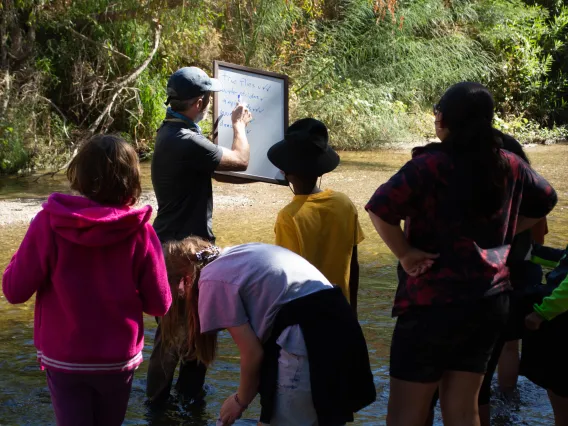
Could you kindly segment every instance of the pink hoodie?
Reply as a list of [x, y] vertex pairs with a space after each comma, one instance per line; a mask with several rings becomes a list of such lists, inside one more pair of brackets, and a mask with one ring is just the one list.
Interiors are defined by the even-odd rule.
[[4, 272], [2, 286], [5, 297], [11, 303], [24, 303], [37, 291], [34, 324], [34, 341], [42, 367], [65, 372], [106, 373], [134, 370], [142, 361], [142, 349], [144, 344], [143, 312], [155, 316], [163, 316], [171, 305], [171, 296], [160, 243], [149, 221], [152, 211], [150, 205], [140, 209], [102, 206], [85, 198], [55, 193], [51, 196], [34, 219], [19, 249]]

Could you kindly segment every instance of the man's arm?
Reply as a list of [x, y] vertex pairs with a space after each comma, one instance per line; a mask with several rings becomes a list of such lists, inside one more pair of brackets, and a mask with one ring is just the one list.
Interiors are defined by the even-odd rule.
[[252, 118], [250, 111], [243, 105], [238, 105], [232, 113], [233, 137], [233, 142], [231, 150], [221, 147], [222, 151], [222, 157], [220, 162], [215, 171], [245, 171], [248, 167], [250, 155], [250, 148], [246, 134], [246, 127]]

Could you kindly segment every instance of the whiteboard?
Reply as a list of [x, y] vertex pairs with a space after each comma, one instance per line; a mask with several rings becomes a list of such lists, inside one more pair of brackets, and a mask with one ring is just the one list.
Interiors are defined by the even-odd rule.
[[220, 80], [223, 86], [223, 91], [215, 93], [213, 122], [216, 123], [219, 117], [216, 140], [219, 146], [231, 149], [233, 140], [233, 134], [231, 114], [238, 102], [239, 94], [242, 103], [246, 103], [253, 117], [246, 129], [247, 137], [250, 147], [250, 155], [249, 166], [245, 172], [217, 172], [215, 173], [236, 176], [250, 180], [288, 185], [282, 173], [267, 159], [267, 152], [270, 147], [283, 139], [288, 125], [288, 76], [254, 69], [224, 62], [214, 61], [214, 77]]

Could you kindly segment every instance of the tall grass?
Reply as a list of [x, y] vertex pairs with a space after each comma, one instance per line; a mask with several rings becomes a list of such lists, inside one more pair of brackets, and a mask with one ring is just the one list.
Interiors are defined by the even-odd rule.
[[426, 118], [432, 104], [450, 84], [463, 80], [486, 80], [494, 72], [496, 65], [493, 56], [468, 34], [468, 27], [478, 19], [477, 13], [466, 2], [455, 4], [453, 8], [445, 7], [441, 0], [404, 1], [396, 11], [379, 17], [368, 1], [353, 0], [348, 3], [342, 21], [323, 26], [320, 30], [320, 43], [302, 65], [301, 73], [307, 82], [300, 91], [297, 113], [324, 117], [333, 125], [341, 123], [342, 129], [334, 143], [341, 148], [359, 148], [376, 146], [387, 141], [414, 140], [431, 136], [430, 124]]

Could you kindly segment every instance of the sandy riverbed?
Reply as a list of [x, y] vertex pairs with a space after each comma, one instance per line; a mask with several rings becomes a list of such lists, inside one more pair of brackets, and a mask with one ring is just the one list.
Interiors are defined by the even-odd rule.
[[[45, 196], [40, 198], [20, 198], [8, 200], [0, 200], [0, 226], [22, 223], [28, 223], [41, 209], [42, 204], [48, 199]], [[251, 200], [245, 196], [215, 195], [215, 207], [218, 209], [228, 209], [236, 207], [245, 206], [250, 204]], [[157, 209], [157, 201], [154, 193], [144, 193], [140, 200], [140, 205], [151, 205], [155, 212]]]

